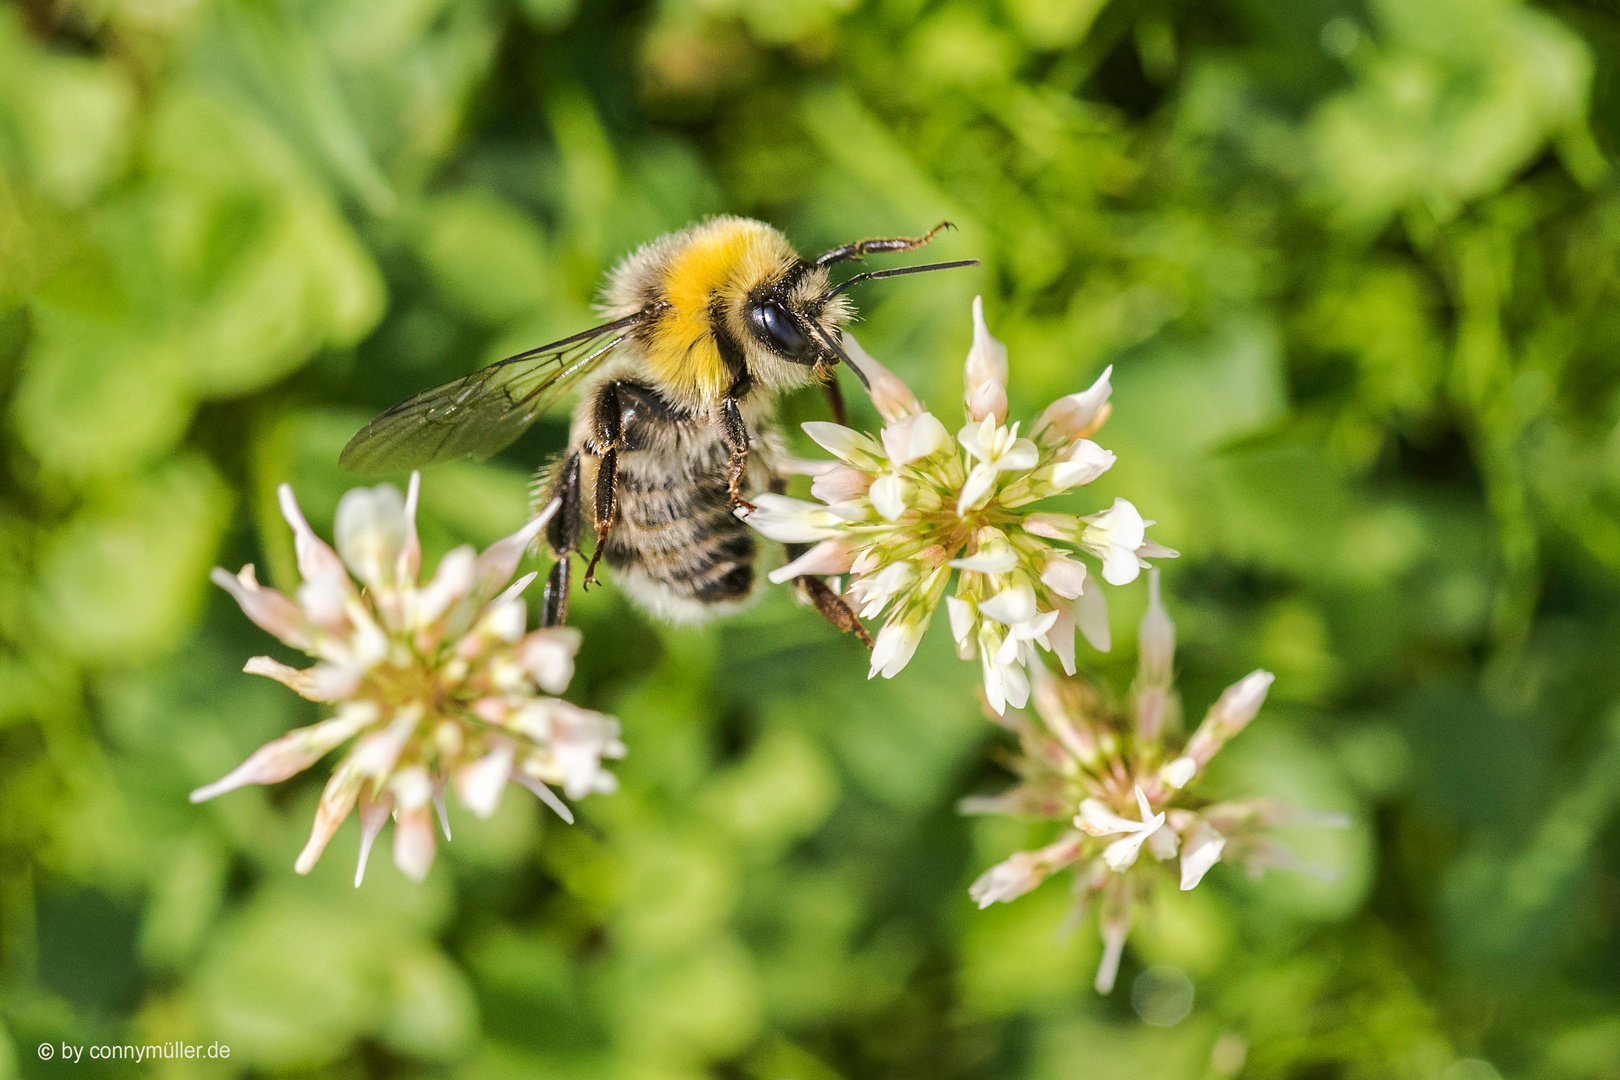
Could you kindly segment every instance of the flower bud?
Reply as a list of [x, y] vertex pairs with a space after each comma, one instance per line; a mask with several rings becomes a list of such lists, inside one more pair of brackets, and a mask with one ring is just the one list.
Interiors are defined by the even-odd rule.
[[840, 464], [834, 464], [831, 468], [815, 477], [811, 485], [811, 494], [826, 504], [836, 504], [856, 499], [866, 494], [872, 482], [871, 474]]
[[1008, 409], [1008, 399], [1004, 385], [997, 380], [989, 379], [979, 384], [966, 403], [966, 412], [971, 419], [981, 421], [989, 418], [998, 424], [1005, 420]]
[[878, 412], [885, 420], [892, 421], [924, 411], [921, 404], [907, 385], [863, 349], [853, 335], [846, 331], [842, 338], [842, 344], [849, 359], [865, 377], [871, 399]]
[[1166, 764], [1160, 771], [1159, 775], [1161, 780], [1171, 788], [1179, 790], [1187, 785], [1195, 777], [1198, 770], [1198, 763], [1191, 757], [1181, 756]]
[[1226, 741], [1245, 727], [1258, 712], [1275, 677], [1265, 670], [1257, 670], [1227, 689], [1212, 707], [1186, 747], [1185, 754], [1194, 759], [1201, 769]]
[[[964, 400], [970, 416], [977, 421], [992, 416], [998, 425], [1005, 419], [1006, 407], [1005, 387], [1008, 380], [1007, 347], [990, 334], [983, 315], [982, 297], [975, 297], [972, 308], [974, 327], [973, 342], [966, 360], [964, 372]], [[985, 386], [995, 383], [995, 390], [985, 391]], [[999, 394], [999, 412], [996, 408]]]
[[1033, 432], [1038, 441], [1044, 446], [1057, 446], [1091, 433], [1107, 415], [1103, 411], [1111, 393], [1111, 381], [1112, 365], [1110, 365], [1089, 389], [1063, 397], [1049, 405], [1036, 420]]
[[1161, 600], [1159, 571], [1153, 568], [1149, 573], [1149, 603], [1139, 628], [1139, 681], [1143, 687], [1167, 687], [1171, 685], [1175, 640], [1174, 626]]

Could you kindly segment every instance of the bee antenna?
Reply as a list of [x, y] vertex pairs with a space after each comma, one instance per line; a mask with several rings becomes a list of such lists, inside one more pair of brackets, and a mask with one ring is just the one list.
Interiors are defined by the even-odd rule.
[[978, 265], [979, 259], [964, 260], [916, 265], [861, 273], [832, 288], [822, 299], [827, 299], [840, 294], [856, 284], [869, 280]]

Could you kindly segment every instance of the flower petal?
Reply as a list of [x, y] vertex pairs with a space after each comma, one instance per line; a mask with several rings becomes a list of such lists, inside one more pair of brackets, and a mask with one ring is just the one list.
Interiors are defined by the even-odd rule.
[[739, 507], [739, 515], [749, 526], [770, 539], [785, 543], [811, 543], [840, 535], [840, 518], [824, 506], [772, 493], [754, 495], [755, 511], [745, 512]]
[[1182, 848], [1180, 863], [1180, 889], [1187, 892], [1196, 887], [1207, 873], [1220, 858], [1227, 840], [1204, 820], [1198, 819]]
[[869, 679], [880, 674], [886, 679], [892, 678], [906, 666], [914, 654], [923, 635], [926, 623], [918, 623], [913, 620], [896, 616], [891, 618], [880, 630], [875, 640], [871, 655]]
[[978, 603], [978, 611], [986, 617], [1008, 625], [1023, 623], [1035, 616], [1037, 610], [1035, 593], [1029, 585], [1020, 583], [997, 593], [988, 599]]
[[524, 553], [561, 506], [561, 498], [554, 498], [539, 512], [514, 533], [493, 544], [478, 556], [474, 568], [474, 588], [480, 591], [480, 597], [491, 596], [510, 581]]
[[377, 708], [369, 703], [356, 703], [342, 709], [334, 716], [319, 723], [295, 730], [259, 748], [244, 762], [218, 781], [195, 790], [189, 796], [191, 803], [200, 803], [249, 784], [272, 784], [287, 779], [312, 765], [329, 751], [360, 732], [377, 719]]
[[250, 620], [294, 648], [306, 649], [311, 643], [312, 628], [304, 611], [292, 600], [277, 590], [258, 585], [254, 565], [248, 564], [235, 576], [216, 566], [209, 576], [214, 583], [229, 592]]
[[501, 738], [494, 741], [492, 749], [482, 757], [457, 769], [454, 778], [458, 798], [464, 806], [480, 818], [487, 819], [494, 815], [512, 770], [515, 754], [515, 744], [509, 739]]
[[398, 562], [407, 542], [407, 528], [404, 497], [392, 484], [384, 484], [371, 488], [360, 487], [348, 490], [339, 501], [335, 516], [334, 533], [338, 553], [353, 575], [375, 591], [392, 591], [398, 580]]
[[848, 331], [842, 334], [842, 343], [848, 360], [858, 371], [879, 414], [887, 420], [893, 420], [922, 411], [922, 406], [910, 389], [902, 380], [873, 358]]
[[1068, 458], [1053, 463], [1048, 481], [1054, 489], [1060, 491], [1090, 483], [1109, 470], [1117, 459], [1116, 455], [1092, 442], [1083, 439], [1077, 441], [1074, 449]]
[[1050, 551], [1042, 568], [1040, 580], [1051, 591], [1061, 597], [1072, 600], [1080, 596], [1084, 590], [1087, 573], [1084, 564], [1055, 549]]
[[424, 881], [435, 859], [436, 845], [430, 807], [426, 804], [410, 809], [401, 808], [397, 813], [393, 842], [393, 858], [396, 865], [407, 878], [418, 883]]
[[513, 773], [511, 779], [530, 790], [568, 824], [573, 824], [575, 819], [571, 810], [543, 781], [527, 775], [520, 770]]
[[1084, 590], [1075, 602], [1075, 613], [1079, 631], [1088, 643], [1099, 652], [1108, 652], [1111, 648], [1111, 632], [1106, 598], [1102, 589], [1096, 586]]
[[982, 463], [974, 466], [968, 475], [960, 490], [955, 512], [960, 516], [983, 504], [994, 488], [998, 475], [997, 469], [992, 465]]
[[277, 488], [278, 500], [284, 518], [294, 531], [296, 558], [301, 577], [306, 581], [312, 581], [334, 572], [346, 582], [348, 574], [336, 552], [316, 535], [302, 514], [290, 484], [283, 483]]
[[975, 606], [972, 601], [959, 597], [946, 597], [947, 612], [953, 639], [960, 644], [969, 638], [977, 624], [977, 614]]
[[850, 569], [854, 558], [854, 549], [841, 540], [824, 540], [814, 546], [802, 556], [769, 573], [768, 577], [773, 583], [781, 584], [801, 576], [825, 576], [845, 573]]
[[295, 861], [295, 872], [302, 875], [310, 873], [333, 835], [353, 809], [357, 800], [362, 780], [362, 776], [345, 761], [331, 776], [318, 803], [310, 837]]
[[379, 798], [373, 798], [369, 789], [363, 787], [359, 800], [358, 808], [361, 827], [361, 839], [354, 886], [358, 889], [362, 884], [370, 853], [375, 841], [391, 815], [394, 801], [391, 793], [384, 790]]
[[870, 437], [838, 424], [822, 421], [809, 421], [801, 425], [806, 434], [819, 445], [848, 465], [872, 467], [884, 457], [882, 447]]
[[873, 507], [881, 517], [890, 522], [896, 521], [909, 509], [916, 492], [916, 484], [898, 474], [886, 473], [874, 480], [868, 495]]
[[881, 432], [882, 441], [891, 465], [898, 467], [908, 465], [945, 449], [951, 445], [951, 437], [944, 425], [930, 413], [920, 412], [888, 425]]
[[1166, 764], [1160, 771], [1159, 775], [1161, 780], [1170, 787], [1178, 790], [1185, 787], [1196, 775], [1198, 768], [1197, 762], [1191, 757], [1181, 756]]

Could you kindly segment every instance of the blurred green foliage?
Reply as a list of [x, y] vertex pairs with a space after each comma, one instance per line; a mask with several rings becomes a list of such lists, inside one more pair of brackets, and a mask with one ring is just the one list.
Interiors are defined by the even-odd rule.
[[[666, 0], [640, 5], [539, 0], [31, 0], [0, 9], [0, 1076], [277, 1076], [801, 1080], [922, 1077], [1620, 1079], [1620, 187], [1620, 14], [1605, 0]], [[1220, 761], [1229, 787], [1355, 814], [1356, 830], [1290, 838], [1299, 854], [1339, 867], [1335, 884], [1217, 869], [1196, 893], [1167, 895], [1133, 938], [1117, 994], [1093, 996], [1094, 929], [1062, 939], [1063, 885], [978, 914], [966, 883], [1030, 838], [1018, 822], [959, 819], [954, 799], [1007, 782], [985, 752], [998, 743], [939, 627], [899, 679], [867, 683], [861, 652], [773, 588], [742, 617], [697, 633], [650, 626], [608, 588], [576, 599], [586, 639], [577, 693], [625, 720], [624, 791], [587, 800], [571, 829], [513, 793], [492, 823], [464, 822], [424, 887], [376, 859], [364, 890], [351, 888], [352, 823], [309, 879], [291, 873], [322, 778], [239, 792], [197, 809], [184, 798], [313, 708], [238, 668], [270, 643], [204, 582], [208, 567], [255, 561], [286, 586], [292, 553], [272, 492], [289, 479], [322, 532], [346, 486], [336, 451], [367, 415], [425, 386], [586, 325], [598, 275], [638, 242], [720, 210], [769, 219], [805, 250], [956, 221], [931, 254], [983, 259], [979, 270], [866, 288], [862, 341], [951, 415], [975, 292], [1011, 349], [1015, 416], [1116, 366], [1115, 469], [1088, 496], [1129, 495], [1185, 555], [1166, 570], [1190, 711], [1259, 664], [1278, 673], [1271, 705]], [[528, 473], [565, 438], [559, 415], [491, 464], [447, 466], [424, 478], [428, 555], [507, 533], [525, 514]], [[140, 1067], [38, 1060], [37, 1043], [228, 1043], [231, 1060]], [[1190, 1017], [1161, 1029], [1132, 1014], [1131, 981], [1152, 963], [1180, 967], [1197, 988]], [[1128, 679], [1141, 589], [1114, 592], [1116, 653], [1086, 663], [1120, 689]], [[808, 394], [784, 403], [791, 422], [823, 415]]]

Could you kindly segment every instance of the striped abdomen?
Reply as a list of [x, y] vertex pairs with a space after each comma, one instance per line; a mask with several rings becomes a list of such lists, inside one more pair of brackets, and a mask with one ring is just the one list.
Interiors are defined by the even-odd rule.
[[752, 532], [735, 516], [728, 492], [727, 469], [729, 453], [720, 425], [707, 415], [694, 414], [670, 404], [652, 388], [637, 381], [619, 380], [599, 388], [589, 409], [617, 418], [620, 450], [617, 458], [616, 515], [604, 551], [604, 560], [631, 597], [658, 616], [681, 622], [702, 620], [746, 598], [753, 588], [756, 547]]
[[670, 600], [710, 605], [742, 600], [750, 593], [754, 579], [755, 541], [747, 526], [734, 515], [727, 493], [724, 446], [717, 443], [719, 462], [711, 469], [672, 475], [664, 464], [646, 460], [645, 452], [625, 454], [618, 472], [618, 517], [607, 546], [605, 560], [612, 569], [643, 577], [646, 583], [668, 591]]

